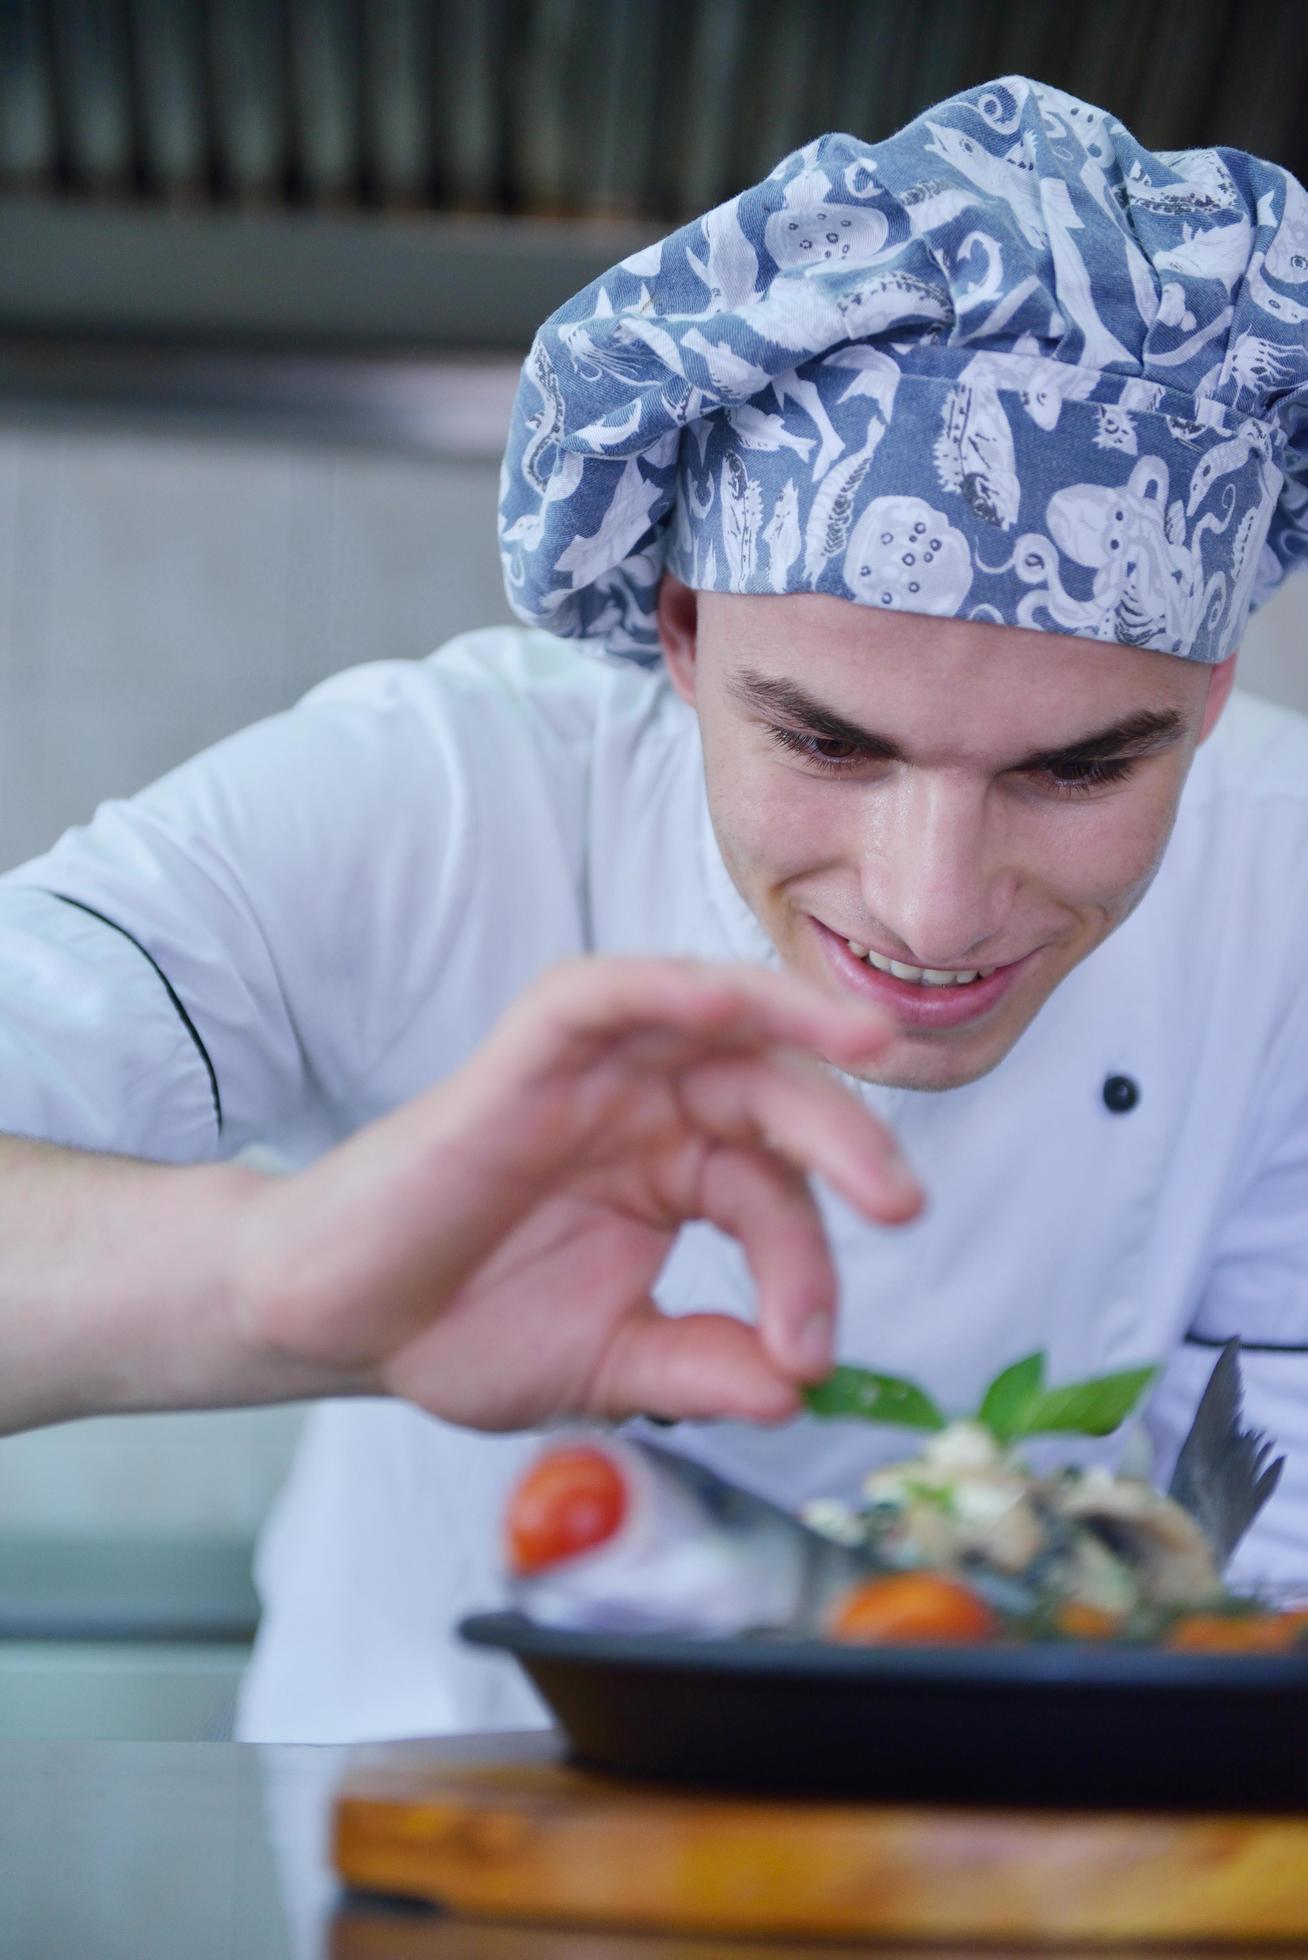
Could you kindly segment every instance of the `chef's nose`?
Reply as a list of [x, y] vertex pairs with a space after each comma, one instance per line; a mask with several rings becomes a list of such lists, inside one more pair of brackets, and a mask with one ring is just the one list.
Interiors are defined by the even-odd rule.
[[964, 967], [973, 960], [982, 965], [999, 933], [1018, 880], [1004, 861], [1003, 839], [984, 784], [942, 772], [905, 769], [890, 802], [878, 810], [865, 864], [865, 898], [868, 914], [896, 936], [911, 962], [926, 967]]

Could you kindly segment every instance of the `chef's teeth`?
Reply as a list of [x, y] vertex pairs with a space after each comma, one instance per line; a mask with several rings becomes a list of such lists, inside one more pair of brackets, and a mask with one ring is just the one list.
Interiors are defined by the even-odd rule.
[[857, 942], [849, 941], [850, 949], [877, 969], [901, 980], [920, 985], [939, 986], [968, 984], [979, 978], [988, 978], [995, 969], [981, 969], [959, 972], [931, 969], [921, 969], [908, 964], [888, 959], [869, 949], [865, 951], [858, 946]]
[[847, 944], [852, 953], [859, 959], [865, 959], [868, 954], [868, 949], [853, 940], [848, 940]]

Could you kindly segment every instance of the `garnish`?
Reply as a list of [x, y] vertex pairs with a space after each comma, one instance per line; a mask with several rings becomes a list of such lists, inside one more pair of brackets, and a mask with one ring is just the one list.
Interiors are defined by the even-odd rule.
[[[1125, 1420], [1158, 1373], [1156, 1366], [1139, 1367], [1052, 1388], [1045, 1384], [1047, 1356], [1040, 1351], [1008, 1366], [990, 1383], [974, 1416], [961, 1418], [982, 1425], [1002, 1446], [1039, 1434], [1109, 1435]], [[804, 1392], [808, 1411], [822, 1418], [854, 1418], [901, 1427], [937, 1431], [947, 1427], [947, 1420], [931, 1397], [912, 1381], [850, 1366], [839, 1366], [823, 1382]]]
[[824, 1381], [806, 1390], [804, 1400], [811, 1413], [826, 1418], [851, 1417], [908, 1428], [938, 1431], [947, 1427], [946, 1418], [931, 1398], [921, 1389], [907, 1380], [863, 1369], [839, 1365]]

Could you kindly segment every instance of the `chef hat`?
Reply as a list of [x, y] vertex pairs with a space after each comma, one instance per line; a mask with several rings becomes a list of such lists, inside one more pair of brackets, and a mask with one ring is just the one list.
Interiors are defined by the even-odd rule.
[[642, 662], [658, 659], [655, 606], [664, 568], [699, 591], [832, 594], [867, 605], [1119, 641], [1216, 663], [1238, 645], [1247, 614], [1308, 551], [1308, 194], [1287, 171], [1238, 150], [1146, 151], [1113, 117], [1051, 87], [1013, 76], [954, 96], [879, 144], [827, 134], [782, 161], [765, 181], [617, 266], [559, 309], [541, 328], [523, 368], [502, 475], [499, 532], [509, 600], [522, 619]]

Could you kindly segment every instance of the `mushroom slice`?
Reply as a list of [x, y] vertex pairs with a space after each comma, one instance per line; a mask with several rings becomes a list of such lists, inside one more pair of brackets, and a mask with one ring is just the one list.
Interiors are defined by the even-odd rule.
[[1079, 1476], [1055, 1481], [1047, 1490], [1048, 1501], [1057, 1515], [1093, 1534], [1135, 1574], [1143, 1601], [1160, 1606], [1196, 1604], [1220, 1595], [1222, 1590], [1210, 1545], [1189, 1513], [1141, 1480], [1113, 1477], [1098, 1469]]

